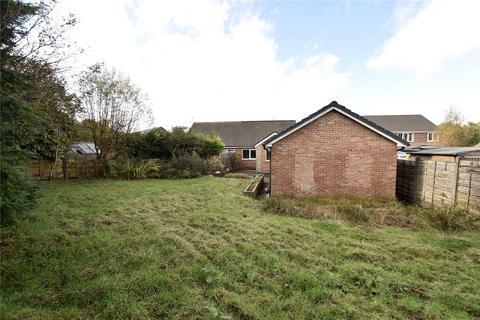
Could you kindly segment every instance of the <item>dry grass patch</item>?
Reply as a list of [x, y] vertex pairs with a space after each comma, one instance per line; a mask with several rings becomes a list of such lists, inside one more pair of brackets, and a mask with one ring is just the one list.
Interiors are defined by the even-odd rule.
[[277, 214], [301, 217], [310, 219], [331, 220], [338, 220], [357, 225], [377, 227], [392, 226], [414, 230], [421, 229], [435, 229], [443, 231], [459, 231], [463, 230], [480, 231], [480, 215], [462, 209], [449, 206], [433, 208], [425, 208], [415, 205], [407, 206], [393, 199], [375, 198], [341, 197], [313, 196], [304, 197], [284, 196], [276, 196], [267, 199], [264, 206], [265, 210], [273, 212]]

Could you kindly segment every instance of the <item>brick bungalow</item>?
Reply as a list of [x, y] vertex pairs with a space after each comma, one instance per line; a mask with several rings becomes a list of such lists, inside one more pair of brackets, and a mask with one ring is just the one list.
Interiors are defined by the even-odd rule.
[[269, 162], [269, 156], [267, 152], [259, 142], [265, 140], [270, 137], [274, 133], [280, 132], [295, 124], [295, 120], [270, 120], [266, 121], [238, 121], [216, 122], [194, 122], [190, 130], [207, 134], [214, 133], [220, 137], [225, 145], [224, 153], [235, 153], [241, 158], [241, 165], [243, 169], [254, 170], [265, 173], [269, 171], [270, 167]]
[[271, 194], [295, 194], [299, 195], [314, 194], [370, 196], [395, 197], [397, 154], [397, 147], [402, 147], [409, 144], [398, 136], [333, 101], [333, 102], [281, 132], [261, 142], [265, 149], [271, 152], [270, 170], [271, 174]]

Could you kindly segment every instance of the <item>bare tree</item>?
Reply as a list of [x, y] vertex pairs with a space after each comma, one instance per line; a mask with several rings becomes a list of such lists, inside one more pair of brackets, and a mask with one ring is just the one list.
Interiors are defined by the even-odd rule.
[[84, 124], [89, 130], [96, 147], [97, 157], [105, 159], [114, 155], [120, 151], [122, 141], [125, 135], [136, 129], [142, 124], [150, 124], [152, 120], [152, 113], [150, 107], [146, 104], [147, 97], [141, 90], [134, 85], [128, 77], [120, 73], [114, 69], [106, 69], [102, 66], [97, 64], [91, 67], [80, 79], [80, 91], [83, 107], [82, 119]]

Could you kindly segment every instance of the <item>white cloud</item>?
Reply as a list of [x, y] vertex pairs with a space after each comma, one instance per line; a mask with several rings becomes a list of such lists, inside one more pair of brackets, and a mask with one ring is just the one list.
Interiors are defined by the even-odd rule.
[[397, 10], [397, 17], [396, 21], [402, 24], [392, 38], [387, 41], [382, 48], [375, 53], [368, 62], [368, 66], [377, 70], [397, 69], [402, 70], [412, 70], [422, 73], [427, 73], [437, 70], [447, 60], [457, 58], [469, 52], [480, 50], [480, 38], [479, 34], [480, 24], [479, 14], [480, 10], [480, 0], [464, 0], [460, 1], [450, 0], [434, 0], [423, 8], [413, 17], [404, 21], [405, 13], [411, 14], [410, 10]]
[[[163, 1], [147, 0], [134, 2], [110, 0], [98, 1], [85, 1], [65, 0], [59, 2], [56, 9], [58, 14], [74, 13], [80, 22], [72, 31], [71, 37], [87, 50], [78, 63], [82, 67], [100, 60], [126, 73], [149, 95], [157, 126], [190, 125], [193, 120], [202, 121], [297, 118], [306, 115], [333, 99], [338, 92], [349, 85], [351, 75], [335, 70], [339, 58], [331, 54], [316, 55], [302, 60], [293, 56], [281, 62], [276, 55], [278, 44], [270, 33], [273, 27], [270, 23], [248, 10], [233, 10], [230, 3], [204, 0], [182, 1]], [[126, 7], [132, 8], [128, 15]]]

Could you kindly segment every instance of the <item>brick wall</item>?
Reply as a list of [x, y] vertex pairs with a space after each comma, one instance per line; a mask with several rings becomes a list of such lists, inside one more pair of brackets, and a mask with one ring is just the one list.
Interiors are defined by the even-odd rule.
[[[256, 168], [256, 160], [241, 160], [241, 165], [242, 169], [255, 170]], [[237, 148], [239, 149], [235, 149], [235, 153], [242, 159], [242, 148]], [[254, 149], [253, 147], [250, 149]], [[246, 148], [244, 149], [248, 149], [250, 148]]]
[[416, 132], [418, 133], [414, 133], [414, 141], [410, 143], [410, 147], [415, 147], [423, 145], [437, 146], [441, 146], [438, 140], [438, 135], [436, 132], [434, 135], [434, 141], [428, 142], [428, 133], [426, 132]]
[[272, 148], [272, 157], [271, 188], [272, 194], [318, 194], [395, 197], [396, 169], [397, 164], [396, 155], [396, 144], [336, 111], [332, 111], [274, 144]]
[[270, 161], [266, 161], [266, 151], [262, 145], [261, 145], [256, 148], [256, 154], [257, 158], [256, 163], [256, 171], [258, 172], [265, 173], [269, 173], [270, 171]]

